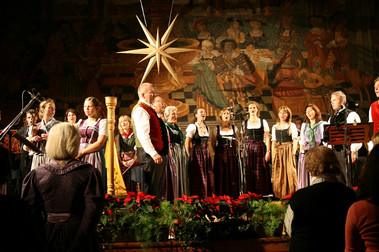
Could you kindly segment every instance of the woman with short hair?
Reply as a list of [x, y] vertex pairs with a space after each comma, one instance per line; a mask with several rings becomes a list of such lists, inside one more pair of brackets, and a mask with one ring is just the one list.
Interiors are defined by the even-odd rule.
[[99, 171], [90, 164], [75, 159], [78, 153], [79, 147], [79, 133], [77, 125], [65, 122], [55, 125], [50, 131], [46, 146], [46, 152], [48, 156], [52, 161], [41, 165], [29, 173], [24, 180], [21, 198], [31, 206], [32, 218], [36, 226], [40, 227], [40, 234], [45, 235], [46, 245], [46, 251], [62, 252], [65, 251], [99, 251], [99, 246], [96, 241], [96, 229], [104, 204], [104, 192]]
[[181, 129], [177, 124], [177, 119], [178, 117], [177, 112], [177, 108], [174, 106], [167, 106], [165, 109], [164, 116], [166, 120], [165, 124], [168, 130], [169, 134], [170, 141], [169, 146], [170, 150], [175, 166], [176, 172], [176, 176], [177, 194], [180, 198], [184, 194], [189, 194], [189, 182], [188, 165], [184, 145], [184, 136]]
[[305, 156], [305, 168], [312, 175], [311, 186], [300, 189], [293, 194], [290, 200], [285, 220], [285, 224], [287, 232], [291, 237], [290, 252], [302, 251], [316, 252], [323, 251], [344, 251], [345, 245], [345, 222], [348, 209], [356, 200], [356, 196], [354, 191], [340, 182], [337, 178], [341, 173], [341, 166], [334, 151], [322, 145], [309, 149]]
[[69, 108], [65, 113], [64, 121], [67, 122], [73, 123], [77, 123], [78, 119], [79, 119], [79, 115], [76, 111], [75, 109], [71, 108]]

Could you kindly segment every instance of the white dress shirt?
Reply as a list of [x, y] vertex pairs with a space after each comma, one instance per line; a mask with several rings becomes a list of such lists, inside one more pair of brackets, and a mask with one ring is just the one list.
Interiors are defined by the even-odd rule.
[[[148, 112], [143, 108], [139, 106], [134, 110], [132, 114], [132, 118], [134, 122], [136, 132], [136, 136], [141, 144], [144, 151], [148, 154], [153, 158], [156, 154], [158, 154], [153, 145], [151, 141], [150, 134], [150, 116]], [[152, 105], [148, 103], [141, 100], [139, 101], [143, 103], [150, 107]]]

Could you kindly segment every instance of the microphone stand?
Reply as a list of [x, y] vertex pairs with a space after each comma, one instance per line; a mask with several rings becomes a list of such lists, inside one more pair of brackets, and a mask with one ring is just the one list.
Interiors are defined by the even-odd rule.
[[40, 93], [37, 93], [29, 102], [19, 113], [3, 130], [0, 134], [0, 142], [2, 142], [4, 138], [9, 131], [14, 125], [21, 117], [27, 110], [29, 110], [33, 103], [41, 96]]
[[[244, 169], [244, 165], [241, 156], [241, 146], [239, 137], [236, 133], [237, 147], [237, 157], [239, 172], [239, 191], [240, 195], [244, 193], [245, 191], [245, 187], [246, 183], [245, 182], [245, 178], [244, 173], [245, 175]], [[233, 110], [232, 108], [230, 112], [231, 112], [232, 124], [235, 129], [235, 118]], [[242, 122], [243, 124], [243, 119]], [[242, 130], [242, 127], [241, 128]]]
[[247, 192], [246, 175], [247, 155], [247, 147], [246, 138], [247, 140], [246, 133], [246, 127], [247, 127], [244, 122], [244, 120], [242, 120], [241, 125], [241, 130], [243, 126], [244, 128], [243, 135], [241, 135], [242, 137], [242, 148], [243, 158], [241, 164], [242, 162], [242, 177], [243, 189], [243, 193], [245, 193]]
[[[246, 171], [247, 157], [246, 138], [246, 126], [244, 122], [243, 114], [241, 114], [241, 138], [242, 138], [239, 145], [239, 159], [240, 163], [241, 181], [241, 194], [247, 192], [246, 177]], [[241, 157], [241, 153], [243, 154], [242, 159]], [[242, 144], [242, 149], [241, 146], [241, 142]]]
[[349, 149], [348, 150], [347, 139], [347, 122], [348, 112], [347, 103], [345, 107], [344, 122], [344, 139], [343, 150], [345, 161], [345, 168], [344, 166], [346, 177], [346, 186], [351, 187], [351, 178], [352, 162], [351, 153]]

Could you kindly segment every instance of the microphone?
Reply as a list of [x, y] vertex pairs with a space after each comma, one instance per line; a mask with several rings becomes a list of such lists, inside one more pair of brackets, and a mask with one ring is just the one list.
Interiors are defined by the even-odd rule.
[[[41, 103], [43, 100], [46, 100], [44, 97], [43, 98], [39, 92], [38, 91], [36, 95], [32, 93], [29, 91], [27, 91], [31, 97], [31, 98], [36, 100]], [[40, 98], [42, 99], [39, 99]]]

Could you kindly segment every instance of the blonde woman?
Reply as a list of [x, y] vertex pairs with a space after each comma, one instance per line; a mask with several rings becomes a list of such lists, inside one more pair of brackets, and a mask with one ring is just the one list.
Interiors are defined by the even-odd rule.
[[32, 162], [31, 171], [40, 165], [50, 160], [48, 156], [46, 156], [45, 151], [46, 141], [47, 141], [50, 129], [56, 124], [60, 122], [54, 118], [55, 112], [55, 104], [54, 100], [50, 99], [41, 102], [39, 108], [39, 117], [41, 120], [37, 125], [36, 130], [32, 136], [28, 138], [31, 142], [36, 143], [37, 147], [41, 150], [41, 153], [34, 153]]
[[89, 163], [99, 170], [100, 173], [102, 174], [104, 186], [106, 185], [106, 173], [105, 166], [104, 151], [103, 147], [107, 139], [108, 130], [107, 120], [101, 118], [102, 115], [100, 102], [94, 97], [89, 97], [85, 99], [84, 106], [84, 111], [87, 118], [86, 120], [80, 120], [78, 123], [79, 127], [80, 139], [80, 145], [79, 152], [76, 158]]
[[281, 198], [297, 190], [297, 183], [296, 166], [295, 157], [297, 146], [297, 139], [298, 135], [296, 125], [291, 122], [292, 118], [292, 111], [286, 106], [281, 106], [279, 109], [277, 123], [272, 128], [272, 174], [273, 192], [276, 198]]
[[259, 104], [253, 100], [248, 103], [248, 110], [249, 118], [244, 122], [242, 131], [243, 139], [246, 139], [246, 189], [251, 192], [266, 195], [271, 193], [271, 183], [268, 163], [271, 155], [270, 150], [270, 131], [269, 126], [266, 120], [260, 118], [260, 113]]
[[101, 175], [92, 165], [75, 159], [78, 153], [79, 145], [79, 134], [77, 125], [66, 122], [58, 124], [51, 128], [48, 140], [46, 146], [46, 152], [51, 161], [43, 164], [32, 171], [25, 178], [23, 184], [21, 198], [30, 205], [32, 216], [32, 221], [36, 228], [40, 229], [38, 234], [42, 240], [46, 241], [46, 251], [97, 251], [98, 245], [96, 241], [96, 229], [104, 203], [104, 191], [101, 180]]
[[[141, 173], [136, 153], [135, 138], [130, 117], [126, 115], [122, 115], [119, 119], [118, 126], [119, 133], [115, 137], [115, 143], [117, 151], [119, 161], [121, 165], [121, 171], [122, 169], [124, 179], [127, 179], [129, 177], [124, 174], [126, 170], [130, 170], [131, 179], [136, 183], [141, 183]], [[125, 181], [126, 184], [129, 184], [129, 181]], [[133, 190], [130, 185], [130, 190]]]

